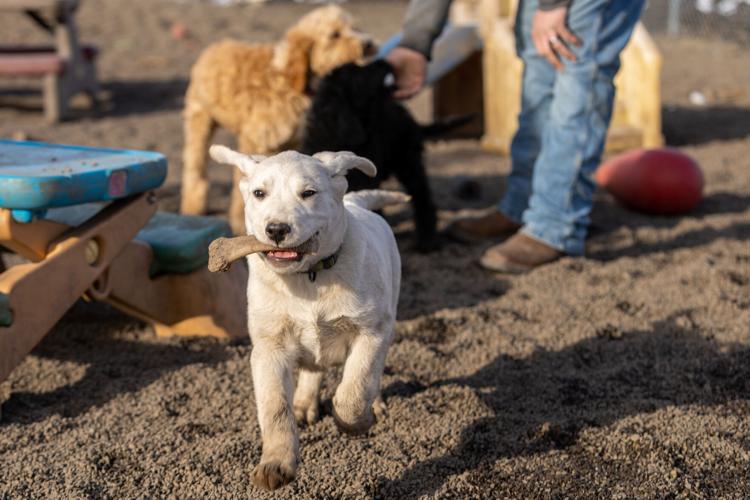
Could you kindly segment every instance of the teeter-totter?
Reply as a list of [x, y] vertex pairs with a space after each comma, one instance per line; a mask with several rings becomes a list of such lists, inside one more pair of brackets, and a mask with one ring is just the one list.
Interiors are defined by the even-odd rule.
[[181, 216], [157, 211], [156, 189], [165, 179], [167, 166], [165, 156], [150, 152], [51, 145], [41, 143], [0, 140], [0, 245], [30, 261], [12, 266], [0, 274], [0, 383], [4, 380], [75, 302], [81, 297], [103, 301], [132, 316], [151, 324], [157, 335], [208, 335], [220, 337], [238, 337], [246, 335], [246, 297], [247, 270], [245, 266], [233, 266], [230, 272], [215, 274], [207, 270], [209, 242], [232, 233], [224, 221], [208, 217]]

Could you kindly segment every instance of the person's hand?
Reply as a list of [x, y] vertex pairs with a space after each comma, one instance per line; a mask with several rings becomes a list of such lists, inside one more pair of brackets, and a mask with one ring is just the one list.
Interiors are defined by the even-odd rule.
[[544, 57], [559, 71], [563, 68], [561, 57], [574, 62], [576, 58], [570, 49], [568, 45], [581, 46], [581, 41], [566, 27], [566, 20], [568, 11], [568, 7], [560, 7], [549, 10], [537, 10], [534, 15], [532, 27], [532, 38], [538, 53]]
[[385, 56], [385, 60], [391, 64], [394, 68], [397, 89], [393, 94], [396, 99], [404, 99], [414, 96], [423, 86], [426, 78], [427, 68], [427, 60], [422, 54], [414, 50], [404, 47], [396, 47]]

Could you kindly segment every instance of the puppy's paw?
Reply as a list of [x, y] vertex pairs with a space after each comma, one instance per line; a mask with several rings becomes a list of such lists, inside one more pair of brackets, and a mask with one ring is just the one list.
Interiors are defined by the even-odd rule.
[[351, 435], [357, 435], [365, 433], [375, 422], [375, 418], [371, 407], [368, 407], [365, 411], [358, 414], [354, 412], [349, 411], [341, 405], [337, 403], [336, 398], [334, 397], [332, 414], [337, 425], [341, 431]]
[[284, 486], [294, 480], [296, 473], [295, 467], [289, 465], [277, 460], [269, 460], [271, 461], [262, 462], [256, 466], [252, 474], [252, 481], [255, 486], [268, 490], [274, 490]]
[[298, 424], [303, 425], [313, 425], [319, 418], [319, 404], [317, 400], [311, 400], [307, 401], [294, 401], [293, 408], [295, 417]]
[[380, 395], [373, 401], [372, 409], [375, 416], [376, 420], [379, 420], [385, 418], [387, 414], [387, 407], [384, 401]]

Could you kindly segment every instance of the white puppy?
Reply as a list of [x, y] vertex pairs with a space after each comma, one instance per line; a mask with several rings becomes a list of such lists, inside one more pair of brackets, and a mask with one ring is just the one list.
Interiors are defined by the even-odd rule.
[[[400, 285], [400, 258], [393, 233], [384, 219], [369, 210], [409, 200], [404, 194], [381, 191], [367, 191], [345, 195], [347, 187], [346, 172], [355, 167], [371, 177], [377, 173], [371, 161], [348, 152], [316, 154], [312, 157], [289, 151], [270, 157], [246, 156], [222, 146], [211, 146], [210, 153], [215, 161], [237, 166], [244, 175], [239, 185], [245, 204], [246, 228], [255, 238], [279, 249], [249, 256], [248, 324], [253, 346], [251, 360], [255, 394], [262, 437], [262, 458], [252, 475], [254, 484], [273, 490], [293, 480], [298, 462], [298, 438], [295, 420], [311, 423], [318, 418], [319, 393], [324, 368], [344, 363], [342, 378], [333, 398], [334, 419], [340, 428], [349, 433], [364, 432], [374, 423], [373, 404], [378, 397], [385, 357], [393, 335]], [[301, 254], [295, 249], [317, 246], [317, 252]], [[298, 388], [293, 389], [293, 372], [299, 366]]]

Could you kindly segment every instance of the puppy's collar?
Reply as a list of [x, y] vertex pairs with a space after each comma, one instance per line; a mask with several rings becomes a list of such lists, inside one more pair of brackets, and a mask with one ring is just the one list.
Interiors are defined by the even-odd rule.
[[307, 271], [300, 272], [308, 275], [309, 282], [315, 282], [318, 272], [325, 270], [330, 269], [335, 265], [337, 261], [341, 251], [341, 246], [333, 255], [332, 255], [319, 261], [311, 266]]

